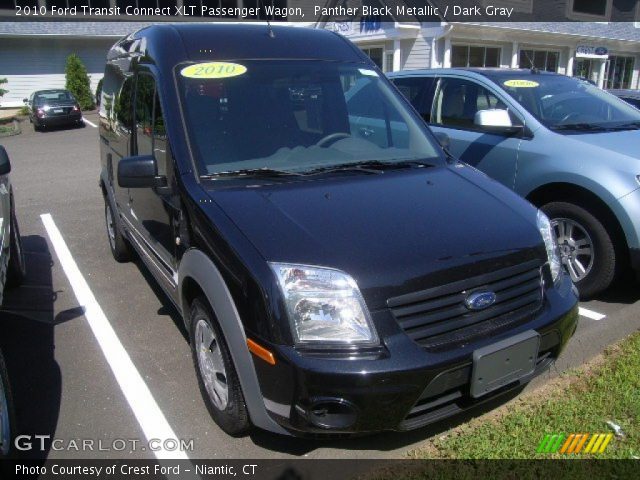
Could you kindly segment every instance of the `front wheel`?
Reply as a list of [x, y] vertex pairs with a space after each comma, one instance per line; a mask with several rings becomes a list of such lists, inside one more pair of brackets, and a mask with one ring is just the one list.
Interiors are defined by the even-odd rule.
[[129, 261], [131, 258], [131, 248], [126, 238], [124, 237], [116, 218], [109, 199], [105, 195], [104, 199], [105, 205], [105, 222], [110, 249], [114, 258], [118, 262], [123, 263]]
[[234, 436], [240, 436], [248, 432], [251, 427], [250, 421], [243, 394], [231, 355], [221, 330], [208, 304], [204, 298], [199, 298], [193, 301], [190, 312], [190, 329], [192, 354], [201, 393], [210, 414], [218, 426], [228, 434]]
[[3, 357], [0, 352], [0, 459], [7, 458], [11, 454], [12, 448], [12, 443], [15, 426], [15, 419], [10, 385], [6, 367]]
[[562, 264], [569, 274], [578, 289], [581, 298], [589, 298], [605, 290], [612, 282], [615, 276], [617, 259], [615, 249], [610, 235], [600, 220], [587, 209], [569, 202], [553, 202], [543, 206], [542, 210], [550, 219], [558, 241]]

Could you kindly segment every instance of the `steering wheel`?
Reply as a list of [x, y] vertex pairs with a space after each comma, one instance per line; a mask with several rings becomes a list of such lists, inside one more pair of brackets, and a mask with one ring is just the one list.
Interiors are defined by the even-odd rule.
[[347, 133], [343, 132], [336, 132], [328, 135], [319, 140], [316, 144], [316, 146], [321, 147], [327, 146], [334, 143], [340, 139], [347, 138], [351, 137], [351, 135]]
[[574, 118], [578, 118], [583, 115], [582, 114], [578, 112], [570, 112], [561, 119], [559, 123], [561, 125], [565, 123], [569, 123], [569, 120], [576, 119]]

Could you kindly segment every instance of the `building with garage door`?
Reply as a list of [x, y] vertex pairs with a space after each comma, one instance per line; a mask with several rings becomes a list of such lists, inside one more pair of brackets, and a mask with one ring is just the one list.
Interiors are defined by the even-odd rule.
[[0, 78], [7, 78], [8, 83], [1, 87], [9, 92], [0, 98], [0, 108], [23, 106], [23, 99], [29, 97], [33, 91], [51, 88], [65, 88], [65, 66], [67, 56], [72, 53], [78, 54], [85, 65], [90, 76], [92, 91], [96, 88], [98, 82], [103, 76], [106, 54], [117, 39], [145, 24], [134, 25], [128, 22], [8, 22], [0, 21]]

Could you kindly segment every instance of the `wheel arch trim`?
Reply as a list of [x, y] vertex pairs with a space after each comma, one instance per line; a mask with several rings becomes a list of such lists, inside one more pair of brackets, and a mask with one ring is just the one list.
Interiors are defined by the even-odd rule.
[[186, 325], [189, 307], [186, 303], [184, 288], [185, 280], [189, 278], [197, 284], [204, 294], [217, 319], [226, 341], [236, 369], [250, 417], [253, 424], [258, 427], [272, 432], [287, 435], [291, 435], [272, 419], [267, 412], [252, 358], [247, 346], [247, 340], [243, 325], [230, 292], [219, 270], [207, 255], [200, 250], [194, 248], [187, 251], [182, 257], [178, 272], [179, 281], [178, 285], [180, 308]]
[[[537, 205], [537, 199], [541, 196], [547, 195], [551, 191], [568, 191], [572, 190], [577, 191], [589, 198], [598, 202], [605, 208], [610, 216], [610, 220], [616, 222], [618, 227], [624, 238], [626, 250], [628, 250], [638, 244], [639, 238], [632, 221], [628, 214], [620, 202], [621, 199], [616, 199], [610, 192], [590, 180], [584, 184], [580, 183], [565, 181], [558, 181], [541, 184], [530, 190], [523, 196], [529, 201]], [[571, 198], [556, 198], [555, 201], [569, 201]]]

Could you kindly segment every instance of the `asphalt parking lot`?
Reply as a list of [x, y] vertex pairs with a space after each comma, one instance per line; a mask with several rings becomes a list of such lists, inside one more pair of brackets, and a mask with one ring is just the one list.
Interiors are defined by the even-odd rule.
[[[353, 439], [313, 441], [288, 438], [258, 431], [244, 438], [232, 438], [223, 433], [209, 417], [200, 395], [188, 343], [177, 312], [163, 296], [144, 266], [138, 263], [118, 264], [111, 258], [104, 226], [102, 197], [98, 187], [99, 149], [96, 114], [88, 114], [86, 127], [36, 133], [25, 123], [21, 135], [0, 140], [9, 153], [13, 169], [11, 174], [21, 232], [27, 254], [28, 277], [25, 286], [6, 293], [4, 310], [0, 316], [0, 343], [8, 364], [16, 404], [19, 435], [49, 435], [61, 440], [54, 449], [48, 440], [43, 451], [36, 449], [22, 453], [27, 457], [70, 458], [152, 458], [155, 453], [131, 448], [81, 451], [58, 448], [73, 440], [91, 439], [111, 447], [116, 439], [145, 441], [145, 432], [139, 420], [139, 408], [131, 405], [133, 385], [117, 380], [111, 368], [114, 358], [108, 359], [85, 313], [88, 305], [77, 300], [68, 267], [66, 273], [43, 218], [56, 226], [89, 290], [150, 393], [150, 398], [178, 439], [193, 439], [193, 450], [186, 453], [191, 458], [280, 458], [298, 456], [313, 458], [368, 458], [397, 457], [442, 430], [465, 419], [408, 433], [391, 433]], [[554, 369], [525, 389], [531, 391], [551, 376], [578, 365], [602, 351], [609, 344], [640, 328], [640, 284], [628, 279], [618, 283], [608, 293], [592, 301], [583, 303], [578, 331]]]

